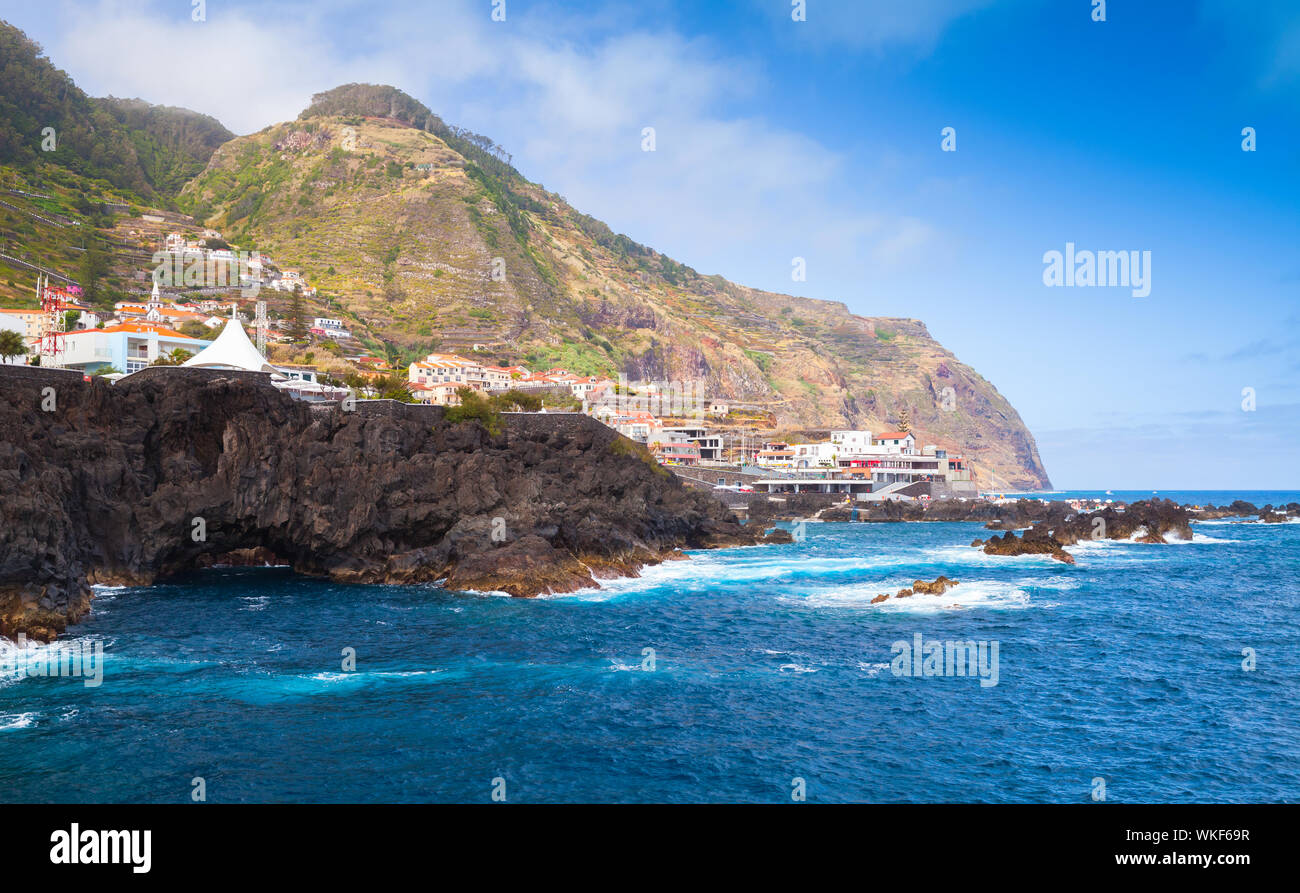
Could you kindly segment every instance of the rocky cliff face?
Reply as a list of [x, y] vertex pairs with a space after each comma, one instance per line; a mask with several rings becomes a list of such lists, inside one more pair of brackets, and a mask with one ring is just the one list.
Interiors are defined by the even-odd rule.
[[477, 423], [448, 424], [439, 408], [363, 403], [353, 412], [313, 410], [261, 384], [200, 370], [160, 370], [113, 386], [67, 373], [0, 370], [0, 634], [51, 638], [89, 609], [92, 583], [139, 584], [213, 563], [276, 560], [303, 572], [352, 583], [445, 581], [447, 588], [503, 590], [520, 596], [592, 586], [594, 578], [628, 574], [674, 555], [677, 549], [753, 543], [758, 539], [709, 496], [687, 490], [631, 442], [582, 416], [511, 416], [495, 438]]
[[300, 269], [321, 292], [312, 312], [342, 317], [367, 346], [406, 361], [434, 350], [469, 353], [477, 344], [493, 362], [642, 379], [699, 382], [706, 396], [772, 413], [782, 430], [854, 427], [883, 432], [908, 424], [921, 440], [966, 454], [981, 488], [1022, 489], [1051, 487], [1032, 436], [1010, 402], [991, 383], [944, 348], [918, 319], [855, 316], [843, 303], [760, 291], [699, 272], [610, 229], [524, 176], [489, 150], [490, 140], [450, 128], [420, 103], [391, 87], [351, 85], [320, 95], [299, 120], [278, 124], [223, 145], [178, 199], [182, 208], [238, 244], [254, 243], [281, 263]]

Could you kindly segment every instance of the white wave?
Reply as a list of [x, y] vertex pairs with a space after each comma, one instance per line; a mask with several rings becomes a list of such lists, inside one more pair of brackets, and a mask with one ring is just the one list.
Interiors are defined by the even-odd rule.
[[788, 663], [782, 665], [778, 668], [780, 672], [811, 673], [818, 672], [818, 669], [797, 663]]
[[1168, 540], [1172, 544], [1233, 544], [1242, 542], [1241, 540], [1218, 538], [1194, 532], [1191, 540]]
[[1204, 520], [1194, 520], [1190, 523], [1201, 525], [1222, 525], [1255, 524], [1269, 526], [1275, 526], [1279, 524], [1291, 524], [1300, 523], [1300, 516], [1288, 516], [1284, 521], [1269, 523], [1252, 516], [1241, 516], [1234, 518], [1228, 518]]
[[1081, 584], [1079, 578], [1060, 575], [1039, 578], [1033, 577], [1025, 577], [1015, 581], [1015, 586], [1030, 588], [1058, 590], [1073, 590], [1079, 588]]
[[[74, 636], [47, 643], [28, 640], [22, 648], [15, 642], [0, 636], [0, 684], [0, 689], [29, 678], [26, 670], [38, 663], [46, 667], [69, 666], [81, 667], [88, 653], [98, 653], [101, 648], [106, 651], [116, 641]], [[103, 653], [105, 661], [113, 656]]]
[[[1191, 539], [1179, 538], [1173, 530], [1163, 535], [1166, 545], [1215, 544], [1227, 544], [1241, 542], [1237, 540], [1216, 538], [1205, 534], [1201, 534], [1194, 531]], [[1162, 544], [1140, 542], [1140, 538], [1147, 535], [1147, 527], [1139, 527], [1129, 538], [1112, 542], [1141, 545], [1145, 546]], [[1084, 542], [1097, 542], [1095, 541], [1080, 541]]]
[[597, 585], [565, 593], [547, 593], [540, 595], [539, 599], [571, 599], [597, 602], [606, 601], [619, 595], [650, 590], [668, 584], [698, 582], [702, 584], [710, 578], [710, 572], [718, 570], [718, 562], [704, 559], [665, 561], [657, 565], [649, 565], [642, 568], [638, 577], [620, 577], [598, 581]]
[[972, 547], [968, 545], [956, 544], [926, 549], [923, 553], [934, 563], [951, 563], [981, 566], [1004, 566], [1009, 563], [1018, 563], [1048, 566], [1061, 563], [1045, 554], [1028, 554], [1012, 556], [992, 555], [983, 552], [981, 547]]
[[0, 731], [4, 731], [25, 728], [34, 725], [39, 715], [34, 712], [16, 714], [0, 714]]
[[886, 662], [880, 663], [858, 662], [857, 667], [871, 677], [878, 676], [881, 671], [890, 668], [890, 663]]
[[[1029, 594], [1016, 583], [997, 581], [963, 581], [940, 596], [922, 594], [901, 598], [896, 597], [897, 591], [911, 582], [896, 586], [894, 581], [824, 587], [804, 594], [789, 594], [778, 598], [782, 603], [821, 608], [867, 609], [903, 613], [934, 613], [942, 611], [979, 608], [1006, 609], [1018, 610], [1031, 607]], [[882, 593], [889, 593], [890, 599], [871, 604]]]
[[315, 682], [327, 685], [360, 684], [373, 679], [398, 679], [411, 678], [435, 675], [444, 671], [437, 669], [411, 671], [376, 671], [354, 672], [329, 671], [301, 676], [291, 677], [290, 682]]

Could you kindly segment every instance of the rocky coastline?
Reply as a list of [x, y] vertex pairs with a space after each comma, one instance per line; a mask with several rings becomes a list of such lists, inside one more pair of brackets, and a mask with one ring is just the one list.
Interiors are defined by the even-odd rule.
[[433, 583], [455, 590], [503, 591], [518, 597], [577, 590], [681, 555], [681, 550], [789, 541], [785, 530], [765, 537], [762, 525], [743, 525], [718, 501], [685, 487], [638, 446], [595, 421], [576, 414], [508, 415], [496, 436], [477, 422], [447, 423], [440, 408], [379, 401], [358, 403], [356, 410], [308, 407], [257, 381], [206, 370], [167, 370], [165, 375], [131, 377], [113, 385], [66, 373], [12, 374], [0, 369], [0, 635], [51, 640], [90, 609], [93, 584], [142, 585], [213, 565], [289, 565], [297, 572], [348, 583]]
[[1160, 544], [1192, 540], [1191, 522], [1235, 518], [1254, 518], [1261, 523], [1281, 523], [1300, 516], [1300, 504], [1258, 506], [1239, 500], [1225, 506], [1180, 505], [1166, 499], [1078, 506], [1065, 501], [1031, 499], [997, 502], [975, 499], [942, 499], [929, 502], [891, 501], [845, 505], [842, 498], [821, 494], [785, 495], [781, 502], [751, 501], [748, 514], [753, 523], [815, 519], [828, 522], [896, 523], [909, 522], [981, 522], [989, 530], [1003, 532], [986, 539], [975, 539], [970, 545], [994, 556], [1047, 555], [1068, 565], [1076, 562], [1066, 548], [1084, 540], [1128, 540], [1141, 543]]

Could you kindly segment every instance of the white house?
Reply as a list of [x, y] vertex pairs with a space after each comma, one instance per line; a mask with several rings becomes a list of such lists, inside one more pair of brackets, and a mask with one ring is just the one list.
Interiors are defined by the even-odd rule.
[[859, 430], [839, 430], [831, 432], [830, 441], [837, 446], [841, 454], [862, 454], [875, 452], [871, 431]]
[[873, 438], [873, 445], [885, 448], [887, 452], [897, 452], [908, 453], [915, 450], [916, 441], [914, 436], [909, 432], [893, 431], [895, 432], [885, 432]]

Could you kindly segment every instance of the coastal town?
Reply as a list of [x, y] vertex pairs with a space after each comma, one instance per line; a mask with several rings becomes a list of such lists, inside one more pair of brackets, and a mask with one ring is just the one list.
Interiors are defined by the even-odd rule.
[[[135, 298], [114, 302], [111, 312], [86, 300], [78, 285], [52, 283], [48, 275], [36, 277], [36, 307], [0, 309], [0, 363], [67, 369], [114, 383], [153, 366], [253, 372], [294, 399], [319, 404], [378, 399], [451, 407], [461, 406], [468, 396], [510, 396], [517, 411], [583, 413], [630, 439], [692, 486], [738, 494], [830, 494], [857, 501], [916, 500], [978, 494], [970, 465], [962, 456], [935, 444], [920, 442], [913, 431], [834, 430], [781, 436], [760, 408], [708, 396], [699, 382], [631, 381], [587, 374], [561, 366], [538, 369], [449, 352], [432, 352], [403, 366], [367, 350], [342, 318], [303, 316], [301, 299], [315, 297], [316, 289], [297, 270], [278, 267], [269, 256], [249, 256], [229, 246], [215, 230], [204, 230], [199, 239], [168, 231], [159, 241], [152, 287]], [[203, 268], [190, 284], [214, 283], [206, 295], [164, 289], [162, 283], [184, 282], [187, 269]], [[290, 298], [286, 312], [270, 313], [267, 300], [256, 300], [262, 289]]]

